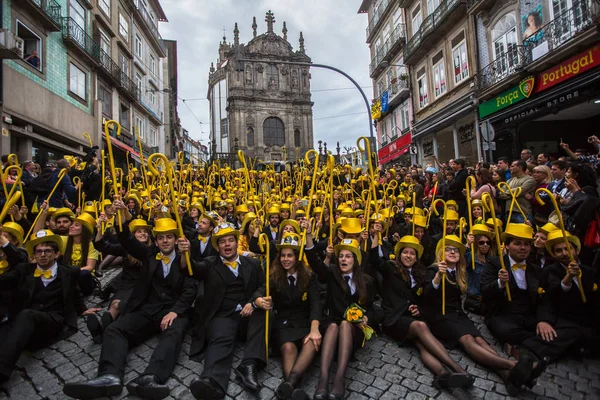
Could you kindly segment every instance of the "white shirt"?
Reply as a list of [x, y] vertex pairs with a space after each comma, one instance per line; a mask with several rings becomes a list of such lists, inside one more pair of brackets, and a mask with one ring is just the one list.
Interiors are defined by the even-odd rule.
[[[455, 272], [456, 268], [447, 268], [447, 274], [451, 272]], [[436, 285], [433, 281], [433, 279], [432, 278], [432, 283], [433, 287], [437, 290], [439, 288], [440, 284]], [[411, 276], [411, 280], [412, 286], [410, 287], [414, 286], [414, 280], [412, 276], [412, 274], [410, 274]]]
[[207, 240], [205, 242], [201, 241], [200, 242], [200, 253], [203, 254], [207, 246], [209, 241], [210, 241], [211, 236], [206, 237]]
[[174, 250], [168, 255], [162, 255], [169, 258], [169, 261], [166, 265], [161, 259], [161, 262], [163, 270], [163, 277], [166, 278], [170, 272], [171, 266], [176, 256], [176, 251]]
[[343, 274], [344, 281], [345, 281], [345, 277], [349, 275], [350, 279], [348, 282], [348, 286], [350, 287], [351, 295], [354, 295], [356, 291], [356, 285], [353, 280], [353, 273], [349, 273], [351, 274]]
[[[49, 269], [52, 271], [52, 276], [49, 278], [45, 278], [43, 275], [39, 277], [41, 279], [44, 286], [45, 287], [46, 287], [52, 282], [56, 279], [58, 268], [58, 266], [56, 262], [55, 262], [53, 266]], [[44, 272], [44, 270], [38, 266], [37, 267], [36, 269], [38, 269], [43, 272]]]
[[239, 257], [239, 255], [234, 262], [238, 263], [238, 267], [234, 269], [224, 263], [228, 262], [222, 256], [221, 259], [222, 261], [225, 266], [237, 277], [238, 277], [239, 273], [239, 267], [241, 264]]
[[[565, 286], [561, 279], [561, 287], [563, 291], [567, 292], [571, 290], [572, 286]], [[573, 282], [579, 289], [579, 286], [578, 279], [572, 279], [571, 282]], [[568, 267], [563, 265], [563, 266], [566, 270]]]
[[407, 270], [411, 280], [411, 288], [415, 286], [416, 284], [416, 282], [412, 275], [412, 268], [407, 268]]
[[518, 263], [515, 261], [509, 256], [510, 266], [510, 272], [512, 272], [513, 276], [518, 287], [522, 290], [526, 290], [527, 288], [526, 271], [520, 268], [516, 269], [518, 270], [514, 270], [513, 271], [512, 266], [516, 264], [524, 264], [527, 262], [525, 261]]
[[288, 280], [288, 285], [289, 283], [289, 277], [292, 276], [294, 277], [294, 286], [298, 285], [297, 284], [297, 272], [293, 273], [295, 274], [289, 274], [288, 272], [287, 276]]

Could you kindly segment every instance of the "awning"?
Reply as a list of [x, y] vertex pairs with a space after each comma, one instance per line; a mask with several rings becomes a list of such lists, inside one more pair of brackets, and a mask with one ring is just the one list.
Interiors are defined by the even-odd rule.
[[410, 132], [408, 132], [389, 144], [389, 145], [384, 147], [379, 150], [378, 155], [380, 165], [390, 162], [396, 159], [400, 156], [408, 152], [410, 145], [412, 141], [412, 137]]
[[111, 144], [116, 147], [123, 151], [131, 153], [130, 154], [130, 155], [137, 163], [141, 163], [141, 161], [139, 153], [129, 146], [113, 138], [111, 138]]

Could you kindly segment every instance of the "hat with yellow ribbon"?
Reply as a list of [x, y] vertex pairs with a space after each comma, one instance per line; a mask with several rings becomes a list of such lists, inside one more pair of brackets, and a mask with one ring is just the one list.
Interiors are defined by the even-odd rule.
[[[555, 244], [564, 243], [564, 239], [561, 229], [556, 230], [552, 231], [548, 234], [548, 237], [545, 245], [546, 249], [551, 256], [555, 258], [554, 248]], [[576, 251], [581, 250], [581, 245], [580, 241], [578, 237], [573, 235], [566, 231], [565, 232], [566, 236], [569, 243], [577, 249]]]
[[140, 218], [136, 218], [131, 221], [128, 226], [130, 231], [134, 232], [140, 229], [145, 229], [150, 232], [152, 228], [144, 219]]
[[334, 247], [335, 255], [338, 256], [341, 250], [346, 250], [350, 251], [355, 255], [359, 265], [361, 264], [362, 260], [362, 255], [361, 251], [359, 247], [359, 242], [354, 239], [343, 239], [339, 244]]
[[341, 225], [339, 229], [341, 231], [346, 234], [359, 234], [364, 231], [364, 226], [363, 228], [360, 219], [356, 218], [346, 218], [341, 221]]
[[421, 258], [422, 254], [423, 254], [424, 248], [420, 243], [419, 239], [414, 236], [410, 235], [404, 235], [400, 240], [395, 246], [394, 251], [395, 257], [396, 255], [396, 260], [399, 260], [400, 254], [403, 249], [408, 247], [414, 249], [417, 253], [418, 258]]
[[17, 223], [9, 221], [10, 222], [4, 222], [2, 225], [2, 231], [5, 232], [9, 233], [15, 237], [20, 245], [23, 243], [23, 239], [25, 233], [22, 227]]
[[483, 224], [474, 224], [471, 230], [473, 235], [478, 236], [483, 235], [491, 239], [494, 235], [494, 233], [487, 225]]

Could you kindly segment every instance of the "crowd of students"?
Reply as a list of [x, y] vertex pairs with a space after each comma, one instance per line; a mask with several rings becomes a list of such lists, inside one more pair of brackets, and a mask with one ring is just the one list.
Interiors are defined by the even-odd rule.
[[[60, 177], [60, 169], [77, 169], [73, 160], [61, 160], [51, 185], [64, 187], [49, 198], [35, 197], [36, 210], [11, 203], [11, 185], [26, 191], [24, 182], [6, 180], [15, 168], [5, 167], [5, 216], [0, 229], [0, 382], [9, 380], [23, 349], [44, 347], [77, 331], [77, 316], [84, 317], [93, 341], [102, 345], [96, 377], [64, 385], [64, 395], [85, 400], [121, 394], [124, 386], [130, 394], [146, 399], [162, 399], [172, 392], [167, 383], [175, 367], [186, 331], [192, 335], [190, 358], [204, 363], [199, 377], [188, 386], [196, 399], [224, 399], [232, 370], [247, 391], [261, 390], [257, 372], [266, 366], [268, 354], [282, 358], [283, 380], [275, 392], [277, 399], [307, 399], [302, 376], [318, 357], [320, 372], [313, 399], [344, 399], [347, 367], [352, 355], [368, 345], [373, 334], [386, 335], [402, 345], [417, 347], [424, 365], [435, 375], [432, 384], [438, 389], [470, 388], [476, 379], [447, 353], [459, 346], [474, 362], [497, 373], [511, 396], [534, 386], [548, 364], [569, 353], [595, 357], [599, 354], [600, 310], [598, 260], [593, 235], [599, 202], [593, 162], [584, 155], [570, 154], [575, 159], [551, 161], [542, 154], [531, 167], [532, 153], [524, 153], [527, 159], [469, 166], [461, 158], [436, 166], [373, 170], [339, 166], [293, 166], [283, 173], [206, 166], [180, 166], [176, 188], [141, 168], [121, 175], [118, 186], [102, 175], [104, 198], [85, 200], [84, 182], [72, 183], [73, 174]], [[128, 350], [155, 336], [160, 337], [144, 372], [129, 382], [123, 381]], [[483, 337], [467, 313], [481, 314], [494, 337], [504, 345], [505, 354], [498, 354]], [[110, 267], [121, 270], [116, 277], [102, 286], [97, 278]], [[87, 309], [83, 299], [97, 292], [106, 302]], [[245, 342], [241, 363], [232, 367], [235, 345], [240, 340]], [[98, 160], [92, 155], [84, 172], [99, 175]], [[177, 202], [170, 201], [172, 189], [177, 191]]]

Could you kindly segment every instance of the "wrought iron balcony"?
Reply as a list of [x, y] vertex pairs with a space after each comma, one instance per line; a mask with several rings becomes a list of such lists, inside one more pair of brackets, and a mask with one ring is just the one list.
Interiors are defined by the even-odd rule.
[[370, 20], [366, 29], [366, 35], [367, 43], [370, 43], [372, 34], [376, 31], [376, 27], [383, 18], [382, 18], [386, 11], [388, 7], [393, 1], [387, 0], [383, 0], [379, 5], [376, 12], [372, 15]]
[[527, 70], [531, 64], [551, 54], [557, 54], [556, 50], [575, 38], [580, 36], [585, 32], [597, 26], [600, 13], [600, 6], [593, 2], [582, 0], [576, 2], [572, 8], [559, 15], [552, 21], [524, 40], [523, 45], [514, 45], [506, 52], [502, 54], [489, 64], [481, 69], [475, 77], [475, 83], [477, 91], [483, 91], [505, 80], [511, 81], [507, 78], [513, 77], [518, 78], [518, 73]]
[[381, 47], [372, 60], [370, 67], [370, 74], [371, 78], [375, 78], [384, 69], [380, 64], [384, 61], [390, 62], [402, 47], [406, 40], [406, 36], [405, 34], [406, 30], [404, 24], [398, 23], [395, 27], [393, 31], [389, 34]]
[[496, 0], [467, 0], [467, 11], [473, 15], [477, 15], [480, 11], [489, 10], [494, 5], [495, 1]]
[[148, 11], [141, 1], [139, 2], [139, 6], [135, 4], [134, 0], [130, 0], [134, 7], [135, 13], [143, 22], [141, 25], [145, 28], [150, 37], [154, 41], [155, 45], [155, 49], [161, 52], [160, 57], [165, 57], [167, 53], [165, 43], [164, 45], [163, 39], [159, 32], [158, 27], [151, 18]]
[[62, 30], [61, 11], [61, 6], [54, 0], [24, 0], [19, 2], [24, 6], [29, 8], [39, 20], [45, 28], [52, 32], [58, 32]]
[[438, 38], [446, 34], [447, 29], [442, 29], [442, 27], [448, 27], [444, 24], [450, 20], [448, 19], [461, 5], [461, 0], [443, 0], [435, 10], [428, 16], [424, 19], [419, 29], [410, 39], [406, 45], [404, 51], [404, 62], [407, 64], [412, 57], [420, 55], [429, 50], [429, 46], [424, 46], [424, 40], [434, 32]]
[[118, 85], [118, 89], [132, 100], [140, 101], [141, 96], [140, 89], [134, 81], [124, 72], [120, 69], [120, 77]]
[[102, 49], [99, 50], [98, 63], [99, 67], [98, 71], [102, 73], [109, 79], [117, 86], [120, 85], [121, 79], [121, 75], [122, 71], [115, 61], [113, 61], [109, 54]]
[[90, 62], [91, 64], [99, 64], [100, 47], [85, 31], [82, 27], [77, 24], [71, 17], [65, 17], [63, 20], [62, 36], [64, 41]]

